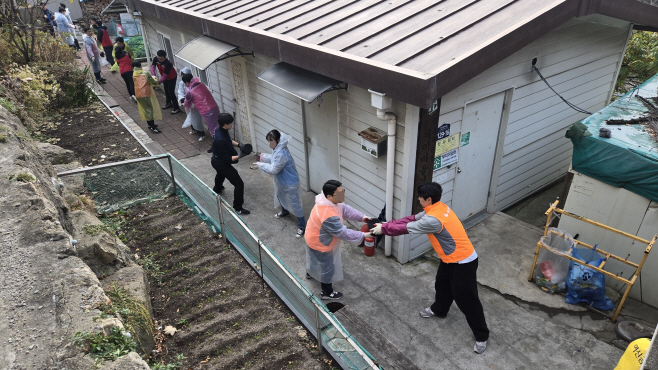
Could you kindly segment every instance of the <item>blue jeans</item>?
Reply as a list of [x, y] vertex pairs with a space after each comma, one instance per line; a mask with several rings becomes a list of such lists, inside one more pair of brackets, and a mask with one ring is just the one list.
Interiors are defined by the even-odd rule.
[[[306, 224], [305, 218], [302, 215], [301, 217], [297, 217], [298, 221], [298, 225], [299, 229], [305, 230]], [[281, 211], [284, 216], [290, 214], [290, 212], [284, 208], [282, 206]]]

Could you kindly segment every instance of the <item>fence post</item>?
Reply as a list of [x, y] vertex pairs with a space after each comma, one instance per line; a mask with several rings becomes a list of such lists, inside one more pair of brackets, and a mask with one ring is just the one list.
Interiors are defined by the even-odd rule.
[[262, 260], [262, 244], [260, 240], [257, 240], [259, 248], [259, 254], [260, 266], [261, 272], [262, 282], [263, 292], [265, 289], [264, 270], [264, 268]]
[[171, 179], [174, 192], [175, 195], [176, 193], [176, 187], [174, 175], [172, 163], [171, 159], [171, 155], [168, 155], [167, 157], [170, 171]]
[[314, 306], [315, 310], [316, 330], [316, 332], [318, 343], [318, 348], [319, 354], [322, 354], [322, 339], [321, 334], [320, 317], [319, 308], [317, 304], [311, 300], [311, 302]]
[[227, 242], [226, 227], [223, 214], [221, 200], [221, 196], [218, 194], [216, 197], [217, 202], [220, 221], [220, 224], [222, 239], [226, 244]]

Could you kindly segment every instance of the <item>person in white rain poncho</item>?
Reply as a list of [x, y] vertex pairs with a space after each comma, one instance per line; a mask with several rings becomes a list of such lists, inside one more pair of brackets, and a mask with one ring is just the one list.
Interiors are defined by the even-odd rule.
[[289, 139], [287, 135], [276, 130], [272, 130], [265, 135], [270, 147], [273, 151], [272, 155], [261, 153], [259, 156], [259, 162], [254, 163], [253, 169], [257, 168], [266, 173], [274, 176], [274, 207], [281, 206], [281, 211], [274, 216], [277, 218], [282, 218], [288, 216], [291, 212], [298, 218], [298, 229], [296, 235], [297, 239], [303, 236], [306, 228], [306, 222], [304, 216], [302, 204], [300, 182], [293, 157], [287, 147]]
[[371, 238], [372, 234], [349, 229], [342, 223], [344, 219], [366, 222], [372, 218], [368, 216], [344, 203], [345, 191], [340, 182], [336, 180], [328, 180], [323, 186], [322, 192], [315, 197], [315, 205], [311, 212], [305, 235], [305, 240], [307, 244], [306, 253], [306, 261], [307, 277], [320, 281], [322, 289], [321, 299], [340, 299], [344, 294], [333, 290], [332, 283], [343, 279], [341, 256], [341, 240], [356, 244], [360, 244], [366, 236]]
[[72, 48], [76, 49], [74, 42], [75, 27], [69, 20], [64, 13], [67, 12], [65, 8], [60, 7], [55, 15], [55, 19], [58, 31], [59, 31], [60, 35], [65, 43]]
[[[203, 141], [205, 138], [204, 123], [204, 119], [197, 108], [196, 108], [193, 103], [190, 109], [185, 108], [187, 116], [182, 127], [186, 128], [190, 127], [190, 135], [196, 134], [200, 135], [198, 141]], [[183, 77], [188, 74], [192, 77], [190, 68], [186, 67], [181, 69], [181, 80], [179, 83], [177, 91], [177, 96], [180, 106], [183, 106], [185, 101], [185, 97], [189, 89], [190, 88], [184, 84]], [[191, 80], [190, 76], [189, 80]]]
[[104, 84], [106, 83], [105, 79], [101, 77], [101, 62], [100, 58], [105, 55], [99, 51], [96, 41], [92, 36], [93, 32], [88, 26], [84, 30], [84, 34], [83, 38], [85, 47], [86, 54], [92, 67], [92, 70], [96, 80], [100, 84]]

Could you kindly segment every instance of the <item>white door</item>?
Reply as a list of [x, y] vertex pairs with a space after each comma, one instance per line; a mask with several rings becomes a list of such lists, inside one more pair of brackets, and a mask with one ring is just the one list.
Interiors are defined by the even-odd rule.
[[504, 103], [505, 91], [467, 104], [464, 110], [461, 131], [462, 139], [466, 134], [468, 138], [468, 144], [460, 147], [457, 165], [457, 173], [455, 178], [452, 202], [452, 208], [457, 216], [461, 219], [465, 219], [481, 211], [486, 209], [500, 125]]
[[305, 106], [304, 108], [307, 137], [307, 153], [309, 173], [310, 188], [317, 193], [321, 192], [323, 184], [328, 180], [332, 179], [339, 180], [338, 137], [337, 96], [335, 92], [330, 92], [323, 95], [311, 103], [302, 102]]

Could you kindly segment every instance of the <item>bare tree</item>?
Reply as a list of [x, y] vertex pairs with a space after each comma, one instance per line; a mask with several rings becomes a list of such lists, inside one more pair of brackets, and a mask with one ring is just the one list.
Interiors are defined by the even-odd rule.
[[0, 26], [2, 26], [2, 31], [10, 45], [14, 47], [23, 57], [26, 63], [33, 61], [34, 57], [37, 38], [37, 32], [48, 30], [53, 34], [52, 26], [48, 21], [43, 10], [47, 4], [47, 2], [32, 4], [27, 1], [23, 0], [20, 3], [16, 0], [2, 0], [2, 4], [0, 18]]

